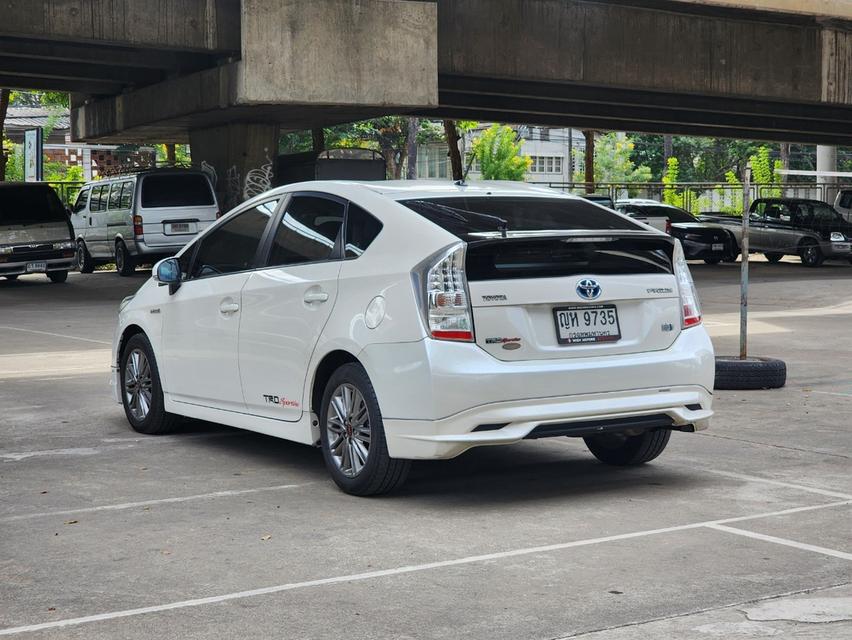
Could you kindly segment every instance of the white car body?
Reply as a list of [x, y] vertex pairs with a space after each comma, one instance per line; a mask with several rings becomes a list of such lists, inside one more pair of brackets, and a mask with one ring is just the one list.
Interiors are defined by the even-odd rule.
[[[607, 343], [560, 345], [555, 336], [554, 307], [589, 304], [578, 294], [580, 275], [468, 282], [476, 342], [435, 340], [426, 325], [416, 275], [425, 260], [462, 243], [460, 238], [396, 201], [453, 197], [512, 197], [581, 200], [552, 190], [512, 183], [485, 183], [463, 186], [440, 182], [394, 182], [360, 183], [340, 181], [287, 185], [252, 199], [208, 229], [198, 241], [239, 212], [267, 199], [302, 192], [331, 194], [364, 208], [383, 224], [382, 230], [362, 256], [352, 259], [256, 269], [184, 282], [174, 294], [152, 278], [121, 308], [112, 356], [115, 399], [121, 402], [119, 367], [122, 348], [132, 331], [147, 334], [159, 365], [166, 411], [314, 445], [320, 442], [317, 405], [329, 367], [342, 358], [357, 360], [367, 372], [381, 408], [389, 456], [404, 459], [450, 458], [478, 445], [508, 444], [539, 435], [549, 427], [665, 417], [673, 430], [697, 431], [710, 425], [714, 369], [713, 347], [702, 323], [682, 329], [680, 285], [675, 274], [592, 274], [603, 292], [594, 304], [616, 303], [622, 339]], [[665, 235], [637, 225], [625, 235], [675, 244]], [[606, 231], [587, 231], [559, 235], [559, 242], [602, 236]], [[533, 239], [553, 235], [541, 232], [524, 235]], [[608, 215], [629, 219], [599, 206]]]

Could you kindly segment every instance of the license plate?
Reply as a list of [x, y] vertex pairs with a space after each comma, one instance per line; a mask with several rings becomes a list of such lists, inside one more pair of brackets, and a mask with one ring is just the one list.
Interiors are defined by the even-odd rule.
[[46, 272], [47, 268], [47, 262], [32, 262], [26, 264], [26, 273], [42, 273]]
[[724, 244], [722, 243], [715, 243], [711, 245], [712, 251], [723, 251], [724, 249]]
[[558, 343], [564, 345], [615, 342], [620, 340], [621, 336], [616, 305], [595, 305], [591, 306], [577, 306], [554, 308], [554, 316]]
[[834, 250], [838, 252], [848, 252], [852, 249], [852, 245], [848, 244], [839, 243], [835, 243], [834, 246]]
[[167, 229], [166, 233], [174, 234], [189, 233], [190, 231], [190, 223], [171, 223], [167, 225]]

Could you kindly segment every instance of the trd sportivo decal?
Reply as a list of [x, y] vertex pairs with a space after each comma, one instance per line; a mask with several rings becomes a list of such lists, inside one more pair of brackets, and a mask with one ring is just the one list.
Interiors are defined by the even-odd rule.
[[282, 407], [286, 407], [299, 408], [301, 403], [295, 400], [291, 400], [284, 397], [280, 397], [275, 395], [270, 395], [264, 394], [263, 397], [267, 404], [271, 404], [278, 405]]
[[521, 338], [492, 337], [485, 340], [486, 344], [501, 344], [504, 350], [515, 350], [521, 348]]

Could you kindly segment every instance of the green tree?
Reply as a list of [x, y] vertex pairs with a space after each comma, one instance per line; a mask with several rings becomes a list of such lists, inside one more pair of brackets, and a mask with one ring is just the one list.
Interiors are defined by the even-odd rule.
[[532, 163], [531, 157], [520, 154], [524, 140], [518, 138], [516, 132], [509, 127], [494, 124], [473, 141], [470, 154], [479, 162], [482, 178], [486, 180], [506, 180], [523, 181]]
[[[58, 109], [67, 108], [69, 104], [69, 94], [64, 92], [9, 90], [11, 89], [0, 87], [0, 181], [7, 180], [7, 169], [15, 152], [14, 145], [9, 141], [5, 139], [4, 132], [8, 106], [36, 106], [54, 107]], [[56, 117], [52, 116], [48, 123], [49, 129], [52, 129], [55, 124]], [[11, 171], [9, 177], [16, 179], [24, 179], [16, 175], [12, 176]], [[16, 172], [18, 167], [14, 167]]]
[[[643, 165], [637, 166], [632, 158], [635, 146], [632, 138], [613, 132], [598, 137], [595, 147], [595, 164], [594, 179], [596, 183], [614, 182], [619, 183], [646, 182], [651, 179], [652, 173], [650, 168]], [[584, 176], [575, 176], [575, 180], [584, 181]]]

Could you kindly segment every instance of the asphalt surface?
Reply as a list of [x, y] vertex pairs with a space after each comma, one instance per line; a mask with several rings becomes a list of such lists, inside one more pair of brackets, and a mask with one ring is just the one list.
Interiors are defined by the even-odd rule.
[[[614, 469], [598, 464], [579, 441], [561, 438], [474, 450], [454, 460], [416, 464], [409, 482], [398, 495], [361, 500], [340, 493], [327, 476], [318, 449], [195, 421], [171, 437], [143, 437], [131, 431], [108, 389], [109, 348], [118, 302], [142, 284], [146, 274], [125, 280], [112, 273], [72, 274], [64, 286], [36, 276], [0, 283], [0, 634], [24, 638], [347, 638], [586, 639], [783, 637], [832, 639], [852, 637], [852, 330], [852, 266], [836, 264], [809, 271], [793, 261], [752, 265], [750, 352], [788, 361], [788, 387], [775, 391], [717, 392], [713, 428], [702, 434], [675, 434], [662, 457], [640, 469]], [[719, 354], [737, 353], [739, 265], [694, 267], [708, 326]]]

